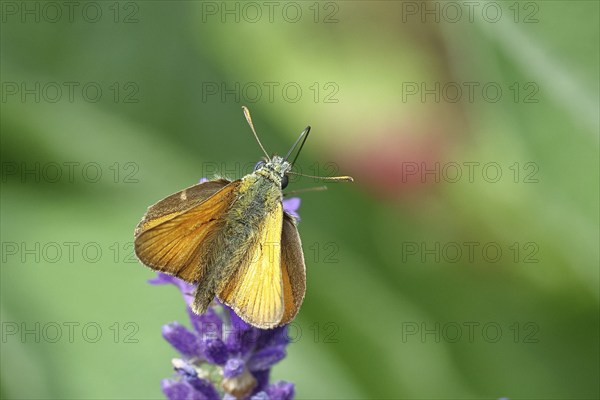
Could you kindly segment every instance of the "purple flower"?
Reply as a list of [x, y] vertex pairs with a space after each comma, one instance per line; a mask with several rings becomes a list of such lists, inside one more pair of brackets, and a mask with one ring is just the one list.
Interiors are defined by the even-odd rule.
[[[287, 326], [266, 330], [253, 327], [238, 317], [232, 309], [216, 299], [204, 314], [196, 315], [191, 308], [195, 287], [175, 277], [159, 272], [157, 277], [148, 281], [154, 285], [172, 284], [178, 287], [184, 298], [192, 330], [176, 322], [164, 325], [162, 329], [163, 336], [180, 354], [182, 358], [173, 360], [173, 365], [176, 372], [174, 379], [166, 379], [161, 382], [161, 389], [169, 400], [187, 399], [192, 400], [240, 399], [257, 400], [292, 400], [294, 396], [294, 384], [282, 381], [269, 384], [269, 377], [272, 366], [284, 358], [289, 340], [287, 333]], [[291, 198], [283, 201], [284, 210], [298, 219], [299, 198]]]
[[[163, 392], [169, 400], [182, 399], [201, 399], [212, 400], [222, 396], [213, 397], [217, 393], [228, 394], [239, 399], [291, 400], [294, 396], [294, 384], [286, 382], [269, 383], [270, 368], [286, 356], [286, 347], [289, 342], [286, 326], [266, 330], [255, 328], [240, 319], [231, 308], [215, 300], [212, 306], [203, 315], [195, 315], [187, 302], [187, 307], [193, 329], [189, 329], [176, 322], [163, 325], [163, 336], [181, 355], [183, 359], [175, 359], [173, 363], [179, 379], [164, 379], [161, 384]], [[179, 279], [160, 273], [149, 282], [156, 285], [174, 284], [181, 290], [186, 301], [193, 288]]]
[[200, 377], [196, 368], [182, 360], [175, 358], [172, 362], [175, 370], [181, 378], [179, 381], [165, 379], [160, 383], [164, 394], [171, 400], [175, 399], [182, 400], [220, 400], [219, 394], [210, 381]]
[[301, 203], [301, 199], [297, 197], [292, 197], [283, 200], [283, 208], [287, 213], [291, 215], [298, 221], [300, 220], [300, 217], [297, 211], [299, 208]]
[[269, 385], [267, 389], [267, 393], [271, 400], [293, 400], [295, 393], [295, 388], [293, 384], [288, 382], [280, 381], [276, 382], [276, 383]]

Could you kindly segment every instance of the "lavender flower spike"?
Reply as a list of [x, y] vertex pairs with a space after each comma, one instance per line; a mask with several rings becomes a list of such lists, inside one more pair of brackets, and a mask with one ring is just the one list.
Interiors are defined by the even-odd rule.
[[[293, 400], [295, 393], [294, 383], [281, 381], [269, 384], [270, 371], [273, 365], [285, 358], [288, 342], [287, 326], [266, 330], [255, 328], [240, 319], [233, 310], [216, 299], [204, 314], [198, 316], [189, 308], [193, 300], [194, 286], [170, 275], [158, 273], [157, 277], [148, 282], [154, 285], [172, 284], [178, 287], [184, 298], [192, 328], [191, 330], [176, 322], [164, 325], [162, 331], [164, 337], [178, 352], [182, 358], [173, 360], [173, 365], [176, 372], [172, 379], [166, 379], [161, 382], [162, 391], [169, 400], [189, 399], [194, 400], [240, 399], [249, 400]], [[299, 198], [290, 198], [283, 201], [283, 209], [298, 220]]]

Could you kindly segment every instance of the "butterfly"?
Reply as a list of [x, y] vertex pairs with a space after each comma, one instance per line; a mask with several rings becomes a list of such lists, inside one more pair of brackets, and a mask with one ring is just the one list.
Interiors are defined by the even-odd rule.
[[[301, 241], [294, 218], [282, 209], [283, 190], [288, 184], [290, 174], [302, 175], [291, 170], [310, 132], [310, 126], [303, 131], [285, 157], [276, 156], [269, 157], [257, 135], [248, 108], [242, 107], [246, 119], [266, 158], [256, 164], [254, 171], [240, 179], [232, 181], [221, 178], [197, 184], [169, 196], [150, 206], [134, 232], [134, 247], [136, 256], [145, 265], [155, 270], [175, 276], [196, 286], [191, 309], [198, 314], [204, 313], [215, 297], [232, 308], [243, 320], [255, 327], [267, 329], [287, 324], [296, 316], [304, 299], [306, 288], [306, 270]], [[354, 181], [350, 176], [312, 177], [332, 181]], [[287, 161], [300, 142], [300, 147], [293, 161]]]

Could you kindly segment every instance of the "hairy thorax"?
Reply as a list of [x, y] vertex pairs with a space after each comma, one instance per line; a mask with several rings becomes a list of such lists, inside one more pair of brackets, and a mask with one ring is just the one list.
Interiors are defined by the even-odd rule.
[[238, 197], [230, 209], [230, 216], [233, 221], [255, 229], [257, 224], [261, 222], [268, 213], [272, 212], [282, 200], [282, 193], [280, 187], [281, 179], [270, 171], [260, 170], [243, 178], [238, 193]]

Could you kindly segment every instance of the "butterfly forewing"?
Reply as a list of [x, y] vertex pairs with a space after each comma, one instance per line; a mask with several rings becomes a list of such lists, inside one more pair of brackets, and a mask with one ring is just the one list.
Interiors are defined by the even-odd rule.
[[272, 211], [268, 213], [259, 230], [252, 240], [247, 254], [219, 295], [222, 301], [232, 307], [243, 320], [259, 328], [270, 328], [279, 325], [284, 313], [281, 261], [281, 238], [283, 218], [283, 212], [281, 202]]
[[223, 220], [217, 217], [225, 214], [234, 199], [239, 180], [231, 183], [225, 180], [217, 180], [196, 185], [170, 196], [151, 206], [136, 229], [135, 236], [135, 252], [139, 259], [146, 265], [156, 270], [171, 274], [189, 282], [196, 282], [204, 275], [206, 266], [202, 262], [210, 244], [213, 235], [218, 235], [223, 224]]
[[230, 181], [223, 179], [220, 179], [197, 184], [173, 194], [148, 207], [147, 211], [141, 221], [136, 228], [135, 233], [135, 238], [142, 232], [185, 212], [203, 202], [230, 183]]

